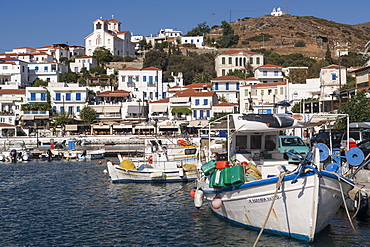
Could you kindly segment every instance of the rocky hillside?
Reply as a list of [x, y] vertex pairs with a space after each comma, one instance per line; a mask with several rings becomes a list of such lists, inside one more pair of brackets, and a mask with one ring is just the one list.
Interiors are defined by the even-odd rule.
[[[348, 48], [349, 51], [360, 52], [364, 51], [364, 46], [370, 39], [370, 23], [366, 23], [354, 25], [342, 24], [310, 16], [297, 16], [285, 15], [278, 17], [267, 15], [262, 17], [240, 19], [230, 24], [234, 30], [235, 34], [239, 34], [239, 42], [237, 47], [243, 48], [256, 49], [263, 48], [270, 49], [281, 54], [287, 54], [297, 52], [301, 53], [306, 56], [321, 58], [324, 56], [328, 43], [333, 52], [336, 47], [344, 49]], [[221, 27], [216, 27], [211, 30], [209, 37], [219, 38], [222, 33]], [[305, 47], [295, 47], [296, 43], [300, 44], [305, 43]]]

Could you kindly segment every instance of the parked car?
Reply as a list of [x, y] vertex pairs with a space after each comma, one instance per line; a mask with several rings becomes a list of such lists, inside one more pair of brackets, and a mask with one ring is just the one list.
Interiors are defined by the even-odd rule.
[[304, 157], [309, 152], [309, 148], [306, 144], [302, 139], [301, 137], [297, 136], [279, 136], [279, 145], [278, 150], [282, 153], [284, 153], [284, 159], [287, 159], [289, 162], [294, 163], [300, 162], [297, 158], [289, 157], [286, 153], [286, 151], [294, 150], [294, 152], [299, 154], [303, 156]]
[[[368, 129], [364, 129], [366, 130], [350, 130], [349, 133], [349, 142], [353, 143], [354, 146], [359, 143], [365, 140], [370, 139], [370, 130]], [[344, 132], [341, 139], [341, 148], [344, 149], [346, 148], [347, 144], [347, 132]]]
[[331, 142], [332, 148], [340, 148], [341, 142], [342, 137], [345, 131], [343, 130], [332, 130], [328, 131], [321, 131], [318, 133], [313, 135], [311, 139], [310, 140], [310, 145], [312, 146], [316, 143], [323, 143], [330, 147], [330, 135], [331, 137]]

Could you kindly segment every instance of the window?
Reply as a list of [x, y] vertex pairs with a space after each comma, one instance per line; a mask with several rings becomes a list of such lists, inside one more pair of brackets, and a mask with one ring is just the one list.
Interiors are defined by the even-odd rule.
[[56, 99], [54, 100], [59, 101], [61, 100], [61, 94], [60, 93], [56, 93]]
[[208, 119], [210, 116], [210, 110], [208, 110], [206, 111], [207, 117]]
[[200, 115], [200, 118], [203, 119], [204, 115], [204, 114], [203, 110], [201, 110], [199, 111]]
[[235, 58], [235, 66], [238, 66], [238, 58]]
[[127, 77], [123, 76], [121, 78], [123, 83], [124, 81], [125, 83], [125, 78]]
[[155, 82], [158, 82], [158, 76], [155, 76]]
[[74, 67], [74, 72], [78, 73], [78, 67]]
[[8, 68], [8, 66], [3, 66], [3, 70], [7, 70]]
[[148, 84], [154, 84], [153, 81], [153, 76], [149, 76], [149, 80]]
[[280, 87], [280, 94], [283, 95], [284, 93], [284, 88], [282, 87]]
[[240, 88], [240, 83], [238, 81], [236, 84], [236, 90], [239, 90]]
[[225, 76], [226, 74], [225, 69], [222, 69], [222, 76]]
[[131, 84], [133, 83], [133, 77], [132, 76], [128, 76], [128, 83]]
[[261, 144], [262, 136], [260, 135], [252, 135], [250, 141], [250, 148], [253, 149], [261, 149], [262, 143]]
[[199, 104], [199, 99], [195, 99], [195, 105], [199, 105], [200, 103]]
[[146, 82], [147, 78], [147, 76], [143, 76], [143, 82]]
[[76, 108], [76, 112], [80, 112], [80, 106], [77, 106]]
[[35, 101], [36, 99], [36, 93], [31, 93], [31, 101]]
[[249, 96], [249, 90], [247, 89], [243, 92], [245, 92], [244, 95], [245, 96]]
[[37, 65], [35, 68], [36, 73], [37, 71], [38, 73], [39, 68]]
[[215, 90], [219, 90], [219, 84], [217, 83], [215, 83]]
[[136, 80], [135, 78], [136, 82], [139, 82], [139, 76], [136, 76]]
[[229, 83], [226, 83], [225, 85], [225, 89], [228, 90], [229, 90]]
[[60, 112], [63, 113], [64, 113], [64, 107], [62, 105], [60, 108]]
[[66, 93], [66, 101], [71, 101], [71, 93]]
[[102, 24], [101, 23], [97, 23], [96, 25], [96, 29], [101, 29]]
[[279, 76], [279, 71], [274, 71], [274, 76]]
[[44, 101], [46, 100], [46, 93], [41, 93], [41, 100]]
[[76, 99], [77, 101], [81, 101], [81, 93], [76, 93]]
[[45, 73], [46, 72], [48, 72], [48, 67], [46, 65], [44, 68]]
[[204, 99], [203, 101], [203, 105], [208, 105], [208, 99]]
[[152, 99], [153, 97], [153, 92], [150, 92], [149, 94], [149, 98]]
[[194, 110], [193, 115], [194, 118], [198, 117], [197, 116], [196, 110]]
[[258, 56], [256, 59], [256, 64], [260, 64], [260, 58]]
[[222, 57], [222, 64], [225, 64], [225, 57]]
[[73, 106], [69, 106], [68, 108], [68, 112], [69, 114], [73, 114]]
[[263, 71], [263, 76], [267, 76], [267, 71]]
[[278, 94], [278, 90], [276, 89], [274, 89], [274, 94], [277, 95]]
[[55, 106], [53, 106], [53, 112], [56, 112], [57, 111], [57, 107]]
[[232, 57], [229, 57], [229, 64], [232, 64]]
[[336, 80], [336, 74], [332, 74], [332, 80]]
[[249, 57], [251, 58], [249, 60], [251, 61], [249, 61], [251, 65], [252, 63], [253, 65], [253, 57]]

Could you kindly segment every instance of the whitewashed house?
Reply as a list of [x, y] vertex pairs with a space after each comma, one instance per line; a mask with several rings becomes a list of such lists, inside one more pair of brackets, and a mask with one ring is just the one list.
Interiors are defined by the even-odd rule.
[[204, 37], [202, 36], [183, 36], [185, 37], [181, 37], [181, 44], [191, 44], [196, 46], [194, 47], [200, 48], [204, 47], [205, 43], [204, 41]]
[[86, 55], [92, 56], [94, 51], [98, 48], [103, 47], [111, 51], [112, 55], [127, 56], [131, 56], [135, 55], [135, 45], [131, 41], [131, 33], [127, 31], [121, 31], [121, 25], [122, 23], [114, 19], [107, 20], [99, 18], [93, 22], [94, 27], [94, 31], [85, 38]]
[[157, 100], [163, 98], [163, 93], [167, 91], [167, 84], [162, 83], [162, 70], [154, 67], [150, 67], [142, 69], [135, 68], [131, 67], [126, 67], [118, 70], [118, 89], [123, 90], [130, 91], [134, 101], [139, 101], [143, 102], [145, 101], [149, 102]]
[[25, 103], [26, 91], [25, 89], [0, 89], [0, 122], [3, 123], [8, 123], [14, 125], [18, 125], [19, 123], [20, 117], [22, 114], [21, 109], [21, 105]]
[[235, 70], [239, 70], [248, 72], [248, 70], [254, 69], [264, 64], [264, 56], [262, 53], [258, 53], [247, 50], [227, 50], [229, 51], [222, 52], [216, 55], [215, 60], [215, 69], [218, 76], [226, 76], [230, 72]]
[[23, 88], [27, 85], [28, 81], [28, 63], [17, 59], [15, 58], [0, 58], [0, 89], [14, 89]]
[[30, 83], [34, 82], [36, 79], [40, 79], [49, 82], [59, 82], [61, 77], [62, 73], [67, 72], [68, 72], [68, 68], [66, 65], [59, 63], [32, 63], [28, 64], [28, 79]]
[[245, 84], [244, 80], [238, 77], [234, 76], [221, 76], [211, 80], [212, 86], [213, 86], [213, 90], [216, 92], [218, 97], [221, 98], [221, 97], [228, 101], [230, 103], [238, 103], [240, 86], [244, 85]]
[[177, 30], [169, 29], [161, 29], [157, 35], [155, 36], [146, 37], [145, 40], [146, 38], [147, 43], [151, 43], [151, 44], [154, 48], [156, 44], [159, 43], [167, 42], [175, 44], [178, 43], [178, 39], [181, 41], [182, 32]]
[[321, 68], [320, 73], [320, 85], [321, 91], [320, 95], [322, 100], [331, 100], [332, 98], [331, 94], [335, 91], [344, 86], [347, 82], [347, 72], [346, 67], [335, 65], [331, 65], [326, 67]]
[[280, 66], [268, 64], [259, 66], [255, 69], [254, 76], [257, 79], [262, 83], [267, 83], [282, 82], [284, 78], [284, 76], [282, 72], [282, 67]]
[[87, 68], [85, 69], [89, 70], [94, 67], [97, 66], [97, 60], [94, 58], [90, 56], [80, 56], [82, 57], [75, 58], [75, 62], [70, 63], [70, 69], [72, 72], [76, 72], [78, 73], [80, 72], [82, 68]]

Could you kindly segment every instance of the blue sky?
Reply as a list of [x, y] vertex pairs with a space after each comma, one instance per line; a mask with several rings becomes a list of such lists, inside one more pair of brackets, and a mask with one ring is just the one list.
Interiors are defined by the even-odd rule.
[[345, 1], [341, 0], [315, 0], [305, 1], [297, 0], [293, 1], [279, 0], [197, 0], [180, 1], [174, 0], [110, 0], [106, 1], [88, 0], [64, 0], [60, 1], [44, 0], [0, 0], [0, 53], [20, 47], [26, 46], [34, 48], [59, 43], [67, 43], [71, 45], [84, 45], [84, 37], [93, 31], [92, 22], [98, 18], [111, 19], [113, 14], [116, 20], [122, 22], [121, 30], [127, 30], [134, 34], [148, 36], [157, 34], [160, 29], [170, 28], [180, 30], [185, 34], [200, 23], [206, 21], [209, 26], [218, 25], [224, 20], [233, 21], [247, 17], [256, 17], [271, 13], [273, 8], [281, 7], [283, 11], [296, 16], [313, 16], [345, 24], [354, 24], [370, 22], [369, 10], [370, 6], [370, 0]]

